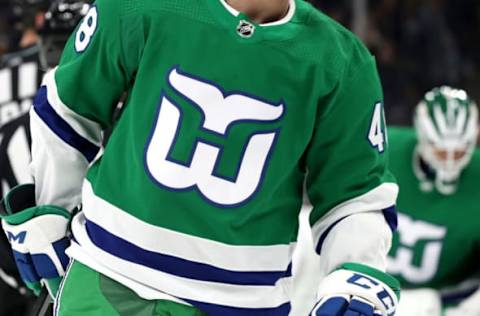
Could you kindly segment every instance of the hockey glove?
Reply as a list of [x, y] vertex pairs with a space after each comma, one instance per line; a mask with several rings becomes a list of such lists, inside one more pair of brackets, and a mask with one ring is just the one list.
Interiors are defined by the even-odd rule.
[[319, 301], [310, 314], [310, 316], [394, 316], [399, 297], [400, 289], [398, 281], [388, 274], [362, 264], [346, 263], [338, 269], [330, 274], [321, 282], [318, 293]]
[[0, 211], [0, 217], [2, 221], [2, 226], [12, 247], [14, 258], [22, 279], [25, 283], [38, 296], [44, 284], [53, 299], [56, 295], [61, 280], [69, 260], [65, 253], [65, 249], [69, 246], [70, 241], [67, 236], [67, 229], [72, 215], [63, 208], [48, 205], [40, 206], [35, 206], [35, 188], [33, 184], [19, 185], [11, 190], [1, 204]]

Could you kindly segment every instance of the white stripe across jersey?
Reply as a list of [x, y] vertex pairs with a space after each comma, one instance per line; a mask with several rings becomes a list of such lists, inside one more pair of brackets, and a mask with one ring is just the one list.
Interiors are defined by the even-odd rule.
[[321, 235], [332, 225], [339, 220], [356, 213], [384, 210], [395, 205], [395, 204], [399, 189], [397, 184], [393, 183], [384, 183], [362, 195], [346, 201], [338, 205], [332, 209], [319, 221], [313, 225], [312, 230], [314, 243], [317, 243]]
[[[286, 269], [291, 260], [295, 244], [285, 245], [259, 246], [233, 246], [210, 240], [184, 234], [149, 224], [134, 217], [95, 195], [89, 182], [85, 181], [83, 189], [83, 212], [77, 215], [72, 224], [72, 228], [75, 238], [81, 246], [82, 255], [78, 255], [79, 249], [70, 248], [69, 253], [72, 257], [85, 264], [90, 265], [82, 260], [82, 256], [87, 255], [96, 262], [130, 279], [134, 277], [136, 282], [147, 287], [143, 296], [139, 288], [134, 289], [140, 296], [155, 299], [152, 295], [152, 289], [157, 289], [161, 295], [165, 292], [177, 297], [203, 302], [235, 307], [252, 308], [274, 308], [290, 301], [289, 292], [291, 277], [280, 278], [275, 285], [240, 285], [191, 279], [170, 274], [119, 258], [101, 249], [92, 243], [86, 231], [86, 218], [111, 233], [143, 249], [154, 252], [173, 256], [193, 262], [202, 263], [226, 270], [241, 272], [255, 272], [282, 271]], [[160, 240], [169, 240], [165, 243], [157, 242]]]

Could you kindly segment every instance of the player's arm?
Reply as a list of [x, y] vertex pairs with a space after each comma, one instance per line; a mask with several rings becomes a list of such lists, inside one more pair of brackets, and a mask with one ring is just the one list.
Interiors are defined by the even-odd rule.
[[310, 218], [316, 250], [321, 257], [321, 265], [323, 280], [319, 286], [318, 295], [319, 302], [313, 310], [312, 315], [340, 316], [355, 310], [360, 315], [393, 315], [398, 298], [398, 282], [384, 272], [386, 267], [386, 256], [391, 244], [392, 230], [396, 229], [396, 214], [394, 208], [398, 188], [387, 168], [388, 159], [386, 130], [382, 102], [383, 98], [374, 60], [362, 45], [358, 44], [350, 57], [350, 62], [332, 92], [322, 102], [329, 105], [319, 113], [317, 128], [307, 158], [307, 187], [308, 195], [314, 208]]
[[[81, 185], [89, 165], [95, 158], [100, 148], [102, 139], [102, 130], [112, 125], [113, 112], [123, 92], [126, 91], [135, 71], [135, 64], [142, 48], [134, 47], [144, 37], [139, 35], [141, 23], [135, 23], [136, 15], [130, 1], [97, 0], [72, 35], [66, 46], [59, 66], [47, 74], [34, 100], [34, 104], [30, 112], [30, 120], [32, 139], [32, 154], [31, 171], [36, 185], [18, 187], [8, 195], [3, 204], [2, 225], [11, 243], [22, 278], [31, 289], [38, 293], [42, 284], [46, 284], [50, 292], [54, 296], [60, 279], [65, 272], [67, 261], [64, 252], [69, 242], [65, 238], [72, 210], [80, 203]], [[129, 45], [136, 54], [127, 56], [124, 52], [125, 45]], [[131, 28], [129, 34], [124, 35], [122, 31], [126, 24]], [[123, 8], [128, 3], [128, 12]]]
[[[37, 203], [42, 204], [52, 204], [71, 209], [79, 204], [81, 184], [88, 166], [96, 157], [102, 142], [102, 131], [112, 125], [113, 113], [123, 92], [127, 90], [135, 69], [134, 60], [125, 54], [124, 46], [132, 44], [130, 34], [123, 32], [126, 22], [135, 13], [125, 13], [123, 7], [127, 1], [98, 0], [90, 9], [70, 38], [65, 47], [59, 66], [46, 75], [31, 110], [32, 152], [32, 160], [31, 169], [35, 180]], [[134, 26], [132, 22], [132, 31], [136, 35]]]

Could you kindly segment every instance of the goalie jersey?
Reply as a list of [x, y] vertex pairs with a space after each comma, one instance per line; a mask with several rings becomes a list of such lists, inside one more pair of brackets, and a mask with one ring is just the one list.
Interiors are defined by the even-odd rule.
[[421, 190], [419, 181], [414, 172], [415, 161], [414, 152], [417, 141], [415, 131], [410, 128], [390, 128], [389, 133], [392, 159], [390, 168], [396, 177], [401, 188], [397, 204], [399, 220], [399, 228], [393, 239], [393, 243], [388, 260], [388, 271], [399, 280], [404, 288], [413, 288], [428, 287], [443, 290], [444, 300], [449, 301], [469, 294], [479, 285], [474, 283], [461, 288], [457, 286], [479, 273], [480, 246], [479, 211], [480, 197], [478, 193], [478, 180], [480, 176], [480, 150], [476, 150], [469, 165], [463, 172], [460, 178], [457, 191], [453, 194], [448, 196], [442, 195], [436, 191], [426, 192]]
[[[353, 35], [302, 0], [291, 1], [289, 12], [283, 20], [258, 26], [220, 0], [99, 0], [91, 9], [69, 40], [58, 67], [46, 75], [31, 112], [33, 161], [38, 204], [55, 204], [71, 209], [77, 204], [83, 203], [83, 211], [74, 218], [72, 228], [75, 240], [67, 253], [73, 258], [131, 288], [143, 298], [158, 299], [164, 293], [194, 305], [212, 315], [288, 315], [291, 265], [305, 180], [308, 195], [314, 207], [311, 219], [319, 253], [325, 237], [336, 222], [357, 212], [384, 211], [386, 232], [393, 221], [397, 186], [387, 167], [388, 158], [381, 89], [373, 57]], [[103, 152], [98, 154], [103, 130], [113, 125], [113, 112], [124, 90], [128, 94], [123, 111]]]

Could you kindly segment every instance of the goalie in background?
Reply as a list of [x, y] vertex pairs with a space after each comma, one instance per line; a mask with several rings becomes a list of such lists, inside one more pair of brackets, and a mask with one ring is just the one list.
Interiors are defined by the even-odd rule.
[[476, 147], [478, 132], [478, 112], [476, 104], [469, 97], [465, 91], [444, 86], [427, 92], [424, 98], [416, 108], [414, 119], [415, 128], [389, 128], [391, 155], [390, 168], [397, 178], [400, 188], [398, 203], [399, 221], [398, 232], [394, 235], [392, 248], [388, 260], [388, 271], [400, 281], [403, 289], [402, 298], [398, 312], [398, 316], [439, 316], [443, 312], [447, 316], [480, 316], [479, 266], [480, 250], [480, 222], [478, 182], [480, 175], [480, 152]]

